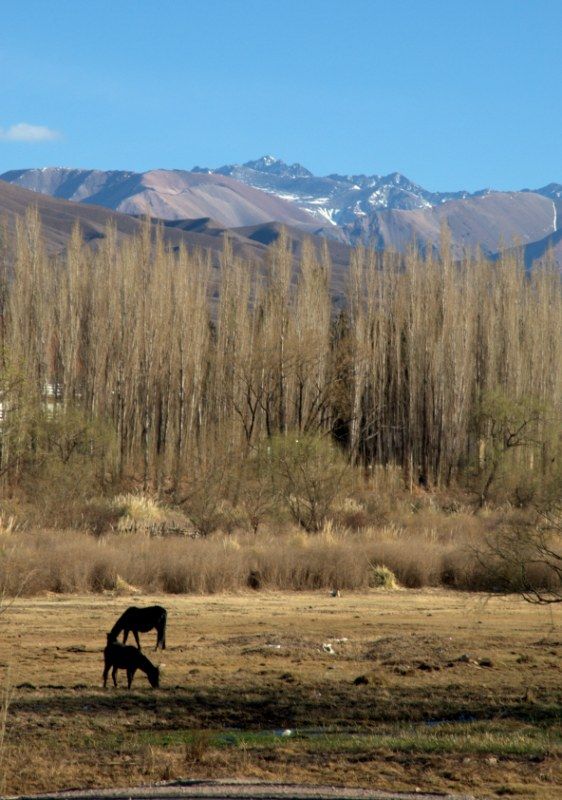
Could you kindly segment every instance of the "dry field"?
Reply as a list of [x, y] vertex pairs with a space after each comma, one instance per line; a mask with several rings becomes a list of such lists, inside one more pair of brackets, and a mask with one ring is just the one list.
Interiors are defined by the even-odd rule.
[[[374, 591], [333, 598], [324, 593], [247, 593], [238, 595], [129, 597], [56, 595], [17, 600], [0, 618], [0, 663], [12, 689], [2, 763], [5, 794], [26, 793], [75, 787], [124, 786], [180, 777], [240, 777], [385, 788], [467, 792], [483, 797], [555, 798], [560, 796], [561, 674], [560, 611], [531, 607], [518, 599], [430, 590]], [[160, 690], [151, 690], [143, 674], [137, 674], [131, 693], [125, 690], [123, 673], [119, 689], [101, 689], [103, 637], [119, 613], [131, 604], [163, 603], [168, 609], [168, 649], [154, 660], [165, 662]], [[155, 634], [141, 638], [150, 658]]]

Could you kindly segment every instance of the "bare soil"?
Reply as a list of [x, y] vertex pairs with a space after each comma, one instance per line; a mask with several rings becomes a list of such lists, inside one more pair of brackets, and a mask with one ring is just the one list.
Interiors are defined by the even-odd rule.
[[121, 790], [92, 790], [80, 792], [67, 792], [45, 795], [35, 795], [33, 800], [124, 800], [182, 800], [187, 797], [191, 800], [301, 800], [476, 800], [470, 795], [455, 795], [408, 793], [392, 793], [353, 788], [328, 786], [308, 786], [304, 784], [289, 784], [266, 782], [228, 781], [189, 781], [187, 782], [170, 782], [163, 785], [159, 785]]

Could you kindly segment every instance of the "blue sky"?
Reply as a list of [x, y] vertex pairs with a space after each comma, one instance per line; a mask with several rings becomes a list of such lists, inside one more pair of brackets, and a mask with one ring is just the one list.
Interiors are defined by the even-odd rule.
[[432, 190], [537, 187], [551, 181], [562, 181], [562, 0], [272, 0], [0, 0], [0, 170], [51, 165], [142, 170], [158, 167], [187, 168], [245, 161], [270, 152], [290, 162], [299, 161], [318, 174], [399, 171]]

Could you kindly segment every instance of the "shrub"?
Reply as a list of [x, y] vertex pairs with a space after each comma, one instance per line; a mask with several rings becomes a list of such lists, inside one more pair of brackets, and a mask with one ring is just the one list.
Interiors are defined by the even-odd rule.
[[94, 561], [89, 572], [89, 588], [95, 592], [102, 592], [108, 590], [112, 590], [116, 588], [118, 577], [115, 565], [109, 556], [101, 557]]
[[335, 506], [332, 516], [337, 523], [343, 527], [356, 530], [366, 527], [369, 523], [369, 519], [367, 511], [364, 505], [360, 503], [353, 497], [346, 497], [342, 502]]
[[188, 740], [184, 743], [184, 758], [187, 765], [190, 765], [204, 761], [212, 747], [212, 734], [206, 730], [195, 730], [190, 733]]
[[272, 483], [279, 498], [287, 507], [294, 521], [310, 532], [318, 532], [322, 527], [335, 502], [344, 493], [349, 477], [348, 465], [342, 454], [328, 438], [318, 436], [294, 434], [272, 438], [269, 448]]
[[392, 571], [387, 567], [383, 565], [378, 564], [372, 566], [369, 582], [369, 586], [373, 588], [396, 589], [397, 585], [396, 577]]

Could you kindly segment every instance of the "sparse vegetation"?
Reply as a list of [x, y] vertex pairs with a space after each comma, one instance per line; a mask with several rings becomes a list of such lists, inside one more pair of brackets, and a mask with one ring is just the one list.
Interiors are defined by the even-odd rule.
[[[490, 598], [436, 590], [408, 591], [377, 589], [333, 598], [328, 591], [301, 593], [263, 593], [258, 604], [249, 593], [164, 598], [169, 613], [166, 658], [158, 691], [136, 680], [131, 691], [101, 689], [103, 633], [128, 604], [127, 598], [71, 596], [17, 600], [10, 610], [13, 620], [0, 639], [0, 662], [17, 650], [6, 744], [6, 794], [45, 792], [71, 787], [121, 787], [175, 779], [221, 777], [364, 786], [403, 791], [462, 792], [488, 798], [507, 793], [537, 800], [558, 799], [560, 782], [560, 643], [550, 611], [523, 602], [518, 596]], [[145, 606], [163, 599], [144, 595], [140, 602]], [[319, 536], [306, 537], [315, 545]]]
[[[194, 537], [183, 533], [168, 535], [159, 528], [156, 536], [150, 527], [144, 525], [95, 537], [84, 531], [21, 531], [0, 537], [9, 542], [0, 552], [0, 578], [9, 593], [32, 595], [48, 591], [60, 593], [115, 591], [119, 583], [146, 591], [172, 593], [214, 593], [247, 588], [251, 576], [260, 576], [254, 588], [267, 589], [301, 590], [338, 588], [357, 590], [380, 586], [391, 589], [394, 580], [407, 589], [443, 585], [461, 590], [480, 591], [518, 591], [517, 583], [505, 584], [506, 569], [502, 571], [499, 555], [489, 553], [484, 559], [481, 550], [492, 536], [501, 514], [483, 519], [462, 514], [447, 516], [433, 512], [410, 512], [401, 522], [381, 527], [366, 526], [355, 531], [336, 527], [330, 522], [312, 536], [296, 526], [263, 525], [257, 534], [240, 528], [231, 533], [217, 532], [209, 537]], [[537, 587], [556, 589], [555, 578], [548, 564], [533, 563], [528, 572]]]

